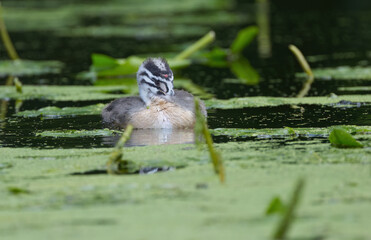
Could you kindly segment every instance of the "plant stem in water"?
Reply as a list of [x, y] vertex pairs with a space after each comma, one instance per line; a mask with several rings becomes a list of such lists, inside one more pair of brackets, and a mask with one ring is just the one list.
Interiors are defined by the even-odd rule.
[[125, 130], [119, 141], [117, 143], [114, 150], [113, 151], [110, 155], [108, 162], [106, 163], [107, 169], [107, 173], [110, 174], [115, 174], [119, 173], [119, 169], [118, 169], [120, 161], [122, 160], [123, 152], [123, 148], [125, 144], [130, 138], [133, 128], [133, 126], [132, 125], [128, 125]]
[[18, 60], [19, 58], [19, 57], [15, 49], [7, 31], [5, 24], [3, 19], [1, 1], [0, 3], [0, 32], [2, 40], [8, 53], [9, 57], [13, 60]]
[[218, 175], [221, 183], [225, 183], [225, 171], [223, 163], [221, 157], [220, 153], [215, 150], [213, 146], [213, 141], [209, 130], [208, 129], [205, 119], [200, 110], [199, 104], [199, 100], [195, 97], [195, 109], [196, 117], [195, 132], [195, 136], [196, 144], [199, 144], [199, 137], [202, 137], [201, 136], [205, 139], [212, 162], [214, 168], [214, 172]]
[[302, 53], [297, 47], [293, 45], [289, 45], [289, 48], [293, 54], [294, 54], [305, 73], [309, 76], [308, 77], [306, 83], [305, 81], [301, 90], [297, 95], [296, 97], [300, 98], [306, 96], [309, 91], [314, 80], [314, 76], [312, 71], [308, 63]]

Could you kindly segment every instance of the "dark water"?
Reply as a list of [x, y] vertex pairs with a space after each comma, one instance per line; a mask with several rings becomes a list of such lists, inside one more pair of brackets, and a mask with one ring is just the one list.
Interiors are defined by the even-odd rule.
[[[244, 55], [261, 76], [261, 81], [256, 87], [226, 82], [225, 79], [234, 78], [230, 70], [225, 68], [213, 68], [196, 64], [186, 69], [176, 72], [176, 77], [185, 77], [204, 87], [221, 99], [249, 96], [275, 96], [284, 97], [296, 95], [302, 85], [302, 80], [295, 77], [295, 72], [301, 72], [300, 67], [287, 48], [289, 44], [296, 44], [306, 56], [325, 56], [309, 62], [312, 67], [330, 67], [346, 65], [355, 66], [366, 66], [370, 64], [371, 52], [371, 4], [367, 1], [311, 1], [310, 3], [293, 1], [271, 1], [268, 14], [269, 20], [269, 43], [272, 49], [268, 53], [261, 50], [262, 41], [256, 40], [244, 51]], [[136, 54], [179, 51], [179, 44], [193, 42], [197, 37], [174, 37], [137, 39], [128, 37], [68, 37], [59, 35], [52, 31], [9, 31], [21, 57], [25, 59], [43, 60], [48, 59], [60, 60], [66, 64], [61, 74], [21, 78], [24, 84], [89, 85], [89, 81], [76, 81], [76, 73], [90, 69], [90, 54], [94, 52], [107, 54], [114, 57], [123, 57]], [[313, 105], [303, 105], [304, 112], [287, 106], [255, 108], [247, 108], [235, 110], [210, 110], [208, 122], [211, 128], [263, 128], [296, 127], [323, 127], [346, 124], [357, 125], [371, 125], [370, 114], [370, 106], [363, 105], [348, 107], [340, 107]], [[47, 130], [65, 130], [69, 129], [90, 130], [101, 129], [100, 116], [87, 116], [51, 119], [14, 117], [14, 101], [6, 102], [6, 118], [0, 121], [0, 147], [75, 148], [108, 147], [115, 143], [115, 137], [58, 138], [36, 137], [35, 133]], [[231, 44], [239, 29], [257, 22], [255, 1], [245, 1], [239, 0], [229, 11], [238, 14], [251, 14], [250, 20], [245, 23], [209, 26], [216, 32], [217, 39], [215, 44], [226, 48]], [[371, 86], [371, 81], [323, 81], [319, 80], [314, 82], [308, 96], [325, 96], [331, 93], [342, 94], [337, 88], [347, 86]], [[25, 100], [20, 110], [32, 110], [47, 106], [83, 106], [93, 104], [98, 102], [58, 102]], [[85, 16], [78, 21], [81, 26], [105, 24], [116, 25], [120, 24], [113, 16]], [[56, 7], [64, 4], [85, 3], [87, 1], [40, 1], [29, 1], [30, 6]], [[21, 7], [25, 2], [8, 1], [2, 1], [5, 7]], [[157, 137], [162, 141], [175, 133], [160, 133]], [[370, 94], [369, 90], [351, 93], [354, 94]], [[2, 53], [0, 59], [7, 58]], [[179, 135], [176, 139], [186, 137]]]

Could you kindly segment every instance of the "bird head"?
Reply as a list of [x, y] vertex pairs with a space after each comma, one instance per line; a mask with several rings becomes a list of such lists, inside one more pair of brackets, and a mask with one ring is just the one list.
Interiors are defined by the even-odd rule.
[[167, 62], [164, 58], [149, 58], [141, 64], [137, 73], [137, 80], [139, 91], [140, 96], [147, 106], [149, 106], [152, 100], [157, 97], [163, 98], [168, 100], [174, 95], [173, 84], [173, 74]]

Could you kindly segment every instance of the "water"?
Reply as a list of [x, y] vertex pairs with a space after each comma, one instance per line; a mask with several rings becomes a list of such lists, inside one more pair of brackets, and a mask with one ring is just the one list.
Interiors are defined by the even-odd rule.
[[[301, 89], [302, 80], [295, 77], [295, 73], [302, 71], [287, 47], [290, 43], [297, 45], [309, 59], [312, 67], [329, 67], [345, 65], [369, 65], [371, 56], [368, 44], [371, 40], [371, 11], [368, 3], [359, 1], [351, 7], [347, 5], [347, 1], [330, 1], [307, 4], [303, 7], [299, 7], [296, 1], [271, 1], [269, 13], [269, 30], [261, 29], [269, 38], [267, 43], [262, 40], [255, 41], [243, 52], [261, 76], [261, 81], [256, 87], [225, 81], [235, 77], [228, 68], [212, 68], [197, 64], [177, 72], [175, 77], [185, 77], [204, 87], [218, 98], [225, 99], [234, 97], [259, 96], [292, 97]], [[34, 30], [18, 30], [10, 28], [10, 34], [21, 57], [25, 59], [51, 59], [63, 61], [66, 65], [61, 74], [21, 78], [24, 84], [90, 85], [89, 81], [77, 81], [75, 75], [90, 68], [90, 54], [95, 52], [107, 54], [114, 57], [121, 57], [138, 54], [165, 52], [179, 52], [183, 45], [196, 40], [193, 36], [180, 37], [174, 36], [170, 37], [138, 38], [114, 36], [100, 37], [83, 36], [73, 37], [60, 34], [57, 29], [50, 31]], [[335, 125], [370, 125], [370, 106], [364, 105], [348, 107], [339, 107], [315, 105], [303, 105], [300, 110], [285, 105], [276, 107], [247, 108], [232, 110], [210, 110], [208, 120], [210, 128], [268, 128], [295, 127], [325, 127]], [[6, 113], [0, 124], [0, 147], [72, 148], [86, 148], [111, 147], [119, 136], [108, 137], [58, 138], [36, 136], [37, 133], [48, 130], [67, 130], [71, 129], [90, 130], [102, 128], [99, 115], [60, 118], [52, 119], [14, 117], [15, 109], [15, 102], [6, 100], [2, 102]], [[192, 131], [135, 131], [129, 145], [143, 145], [192, 142]], [[370, 86], [371, 81], [323, 81], [319, 80], [314, 82], [308, 96], [326, 96], [332, 93], [339, 94], [369, 94], [371, 91], [344, 92], [337, 88], [349, 86]], [[229, 47], [239, 29], [256, 22], [257, 18], [249, 16], [250, 20], [225, 26], [216, 25], [212, 27], [217, 37], [216, 44], [223, 47]], [[33, 100], [25, 100], [20, 110], [33, 110], [48, 106], [84, 106], [100, 102], [106, 103], [110, 101], [96, 101], [64, 102]], [[83, 15], [73, 27], [102, 25], [119, 26], [123, 23], [115, 16], [98, 17]], [[236, 14], [250, 14], [254, 1], [240, 1], [229, 11]], [[10, 1], [3, 1], [5, 7], [17, 7], [22, 6]], [[57, 1], [53, 1], [46, 7], [63, 6]], [[215, 137], [215, 141], [226, 141], [221, 137]], [[36, 6], [45, 3], [32, 2]], [[2, 54], [1, 59], [7, 58]]]

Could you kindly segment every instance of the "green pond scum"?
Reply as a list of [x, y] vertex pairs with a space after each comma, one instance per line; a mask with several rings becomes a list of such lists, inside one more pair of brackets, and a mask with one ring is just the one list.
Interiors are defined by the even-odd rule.
[[[368, 226], [369, 206], [371, 197], [367, 191], [370, 181], [370, 169], [363, 166], [370, 166], [369, 149], [350, 149], [345, 151], [320, 142], [311, 143], [304, 149], [291, 144], [280, 148], [272, 148], [272, 141], [250, 142], [215, 144], [216, 149], [223, 153], [224, 164], [229, 176], [224, 185], [220, 185], [213, 175], [206, 151], [201, 154], [191, 145], [181, 145], [134, 147], [125, 149], [125, 159], [129, 159], [142, 167], [157, 166], [173, 166], [175, 170], [151, 175], [128, 175], [121, 177], [99, 174], [75, 175], [98, 169], [105, 169], [104, 165], [112, 149], [64, 149], [45, 150], [2, 148], [0, 152], [8, 157], [0, 162], [13, 163], [13, 167], [1, 169], [1, 189], [4, 189], [0, 203], [1, 233], [8, 238], [41, 237], [46, 235], [59, 233], [60, 228], [67, 229], [77, 237], [86, 231], [95, 236], [103, 236], [108, 231], [119, 237], [123, 226], [130, 226], [125, 233], [128, 238], [143, 237], [161, 238], [163, 225], [170, 227], [182, 226], [185, 228], [172, 233], [175, 238], [193, 237], [195, 233], [185, 230], [192, 226], [199, 228], [205, 236], [213, 235], [217, 231], [216, 240], [231, 236], [237, 239], [242, 232], [252, 238], [270, 238], [275, 226], [279, 224], [280, 218], [266, 217], [264, 211], [275, 194], [287, 199], [298, 176], [308, 176], [307, 186], [296, 212], [296, 217], [288, 234], [291, 237], [310, 237], [314, 235], [324, 235], [339, 239], [345, 239], [350, 236], [367, 237], [369, 232], [363, 230]], [[28, 194], [15, 194], [7, 189], [24, 189]], [[348, 222], [348, 216], [359, 219], [357, 222]], [[146, 231], [140, 231], [143, 222], [147, 222]], [[137, 215], [140, 211], [145, 211], [147, 216]], [[70, 221], [78, 223], [73, 228]], [[66, 237], [61, 232], [57, 238]], [[188, 210], [179, 214], [179, 209]], [[325, 231], [323, 225], [330, 226]]]
[[[243, 1], [231, 0], [124, 0], [81, 0], [25, 1], [1, 0], [0, 7], [1, 54], [0, 59], [0, 204], [0, 239], [62, 239], [162, 239], [186, 240], [193, 239], [244, 239], [331, 240], [370, 240], [371, 210], [371, 95], [369, 83], [371, 77], [369, 40], [371, 20], [368, 2], [340, 0], [333, 4], [321, 1], [309, 2], [254, 0]], [[194, 129], [133, 129], [130, 125], [126, 129], [112, 130], [102, 125], [100, 114], [106, 104], [118, 98], [138, 95], [136, 75], [139, 65], [148, 57], [165, 57], [174, 73], [174, 88], [188, 91], [195, 96], [196, 123]], [[203, 100], [209, 113], [206, 120], [200, 112], [199, 99]]]

